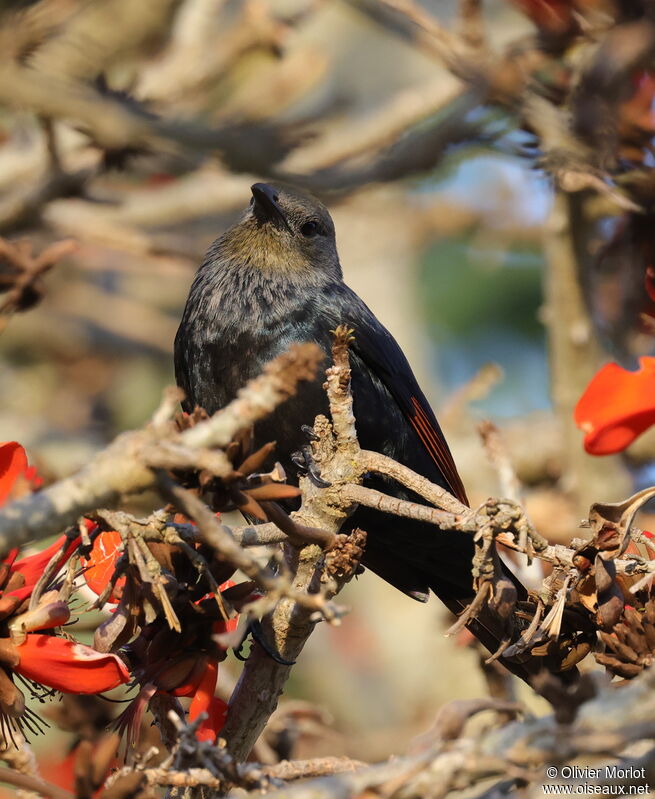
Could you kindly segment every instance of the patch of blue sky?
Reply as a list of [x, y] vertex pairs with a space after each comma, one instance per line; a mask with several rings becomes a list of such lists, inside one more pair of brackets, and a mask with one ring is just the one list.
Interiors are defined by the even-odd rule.
[[446, 395], [473, 378], [482, 367], [491, 362], [498, 364], [504, 372], [503, 380], [483, 399], [472, 404], [473, 408], [495, 417], [507, 418], [550, 408], [548, 372], [543, 346], [537, 341], [517, 336], [505, 328], [496, 327], [464, 338], [454, 338], [446, 334], [439, 336], [439, 346], [434, 351], [434, 370]]

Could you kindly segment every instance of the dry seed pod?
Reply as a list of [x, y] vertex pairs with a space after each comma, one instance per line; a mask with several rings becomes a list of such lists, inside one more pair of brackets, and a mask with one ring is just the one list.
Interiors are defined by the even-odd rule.
[[602, 653], [597, 653], [595, 656], [596, 661], [607, 668], [615, 675], [627, 679], [631, 679], [639, 675], [643, 668], [633, 663], [624, 663], [615, 657]]
[[649, 623], [644, 623], [644, 633], [648, 649], [651, 652], [655, 652], [655, 627]]
[[599, 603], [597, 615], [597, 622], [600, 628], [604, 630], [611, 630], [621, 617], [624, 605], [623, 598], [617, 593], [610, 594], [606, 599], [601, 599], [599, 595]]
[[572, 668], [584, 659], [588, 655], [591, 650], [591, 643], [585, 641], [572, 647], [560, 663], [560, 671], [566, 671]]
[[[643, 629], [632, 625], [629, 623], [621, 623], [616, 626], [615, 631], [638, 655], [642, 655], [649, 654], [649, 651]], [[626, 614], [624, 611], [624, 616], [627, 622]]]
[[597, 554], [594, 565], [595, 577], [597, 592], [597, 599], [598, 607], [596, 620], [598, 625], [602, 630], [611, 631], [621, 617], [624, 606], [624, 599], [623, 594], [616, 583], [616, 566], [612, 560], [605, 560]]
[[269, 442], [254, 453], [248, 456], [238, 467], [237, 472], [243, 475], [249, 475], [258, 471], [262, 468], [275, 448], [275, 442]]
[[626, 661], [637, 661], [639, 657], [636, 651], [619, 639], [618, 632], [614, 635], [601, 632], [600, 636], [602, 640], [613, 652]]

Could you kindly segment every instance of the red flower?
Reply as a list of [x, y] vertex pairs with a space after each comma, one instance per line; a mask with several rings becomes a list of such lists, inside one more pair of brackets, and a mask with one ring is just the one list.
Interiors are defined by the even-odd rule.
[[37, 476], [35, 468], [29, 466], [24, 448], [16, 442], [5, 442], [0, 444], [0, 505], [4, 504], [9, 500], [20, 494], [25, 493], [25, 489], [38, 487], [41, 481]]
[[[234, 631], [238, 624], [238, 616], [227, 621], [218, 621], [213, 623], [210, 630], [204, 632], [202, 638], [208, 640], [189, 642], [183, 649], [173, 646], [163, 654], [158, 651], [152, 661], [149, 657], [136, 669], [141, 690], [122, 714], [118, 722], [118, 728], [127, 734], [129, 744], [135, 745], [140, 729], [144, 711], [155, 694], [166, 694], [177, 697], [192, 697], [189, 712], [189, 720], [194, 721], [204, 712], [208, 716], [200, 724], [196, 734], [199, 740], [215, 741], [224, 724], [228, 706], [222, 699], [214, 696], [217, 681], [219, 657], [224, 650], [212, 637]], [[123, 546], [121, 535], [115, 531], [106, 531], [97, 536], [88, 559], [89, 565], [84, 574], [87, 584], [95, 594], [101, 594], [113, 574]], [[222, 591], [235, 585], [234, 581], [229, 580], [218, 587]], [[208, 593], [193, 603], [197, 605], [214, 597]], [[124, 577], [116, 584], [121, 590], [125, 583]]]
[[[11, 567], [11, 574], [20, 575], [24, 578], [24, 584], [12, 590], [5, 592], [5, 595], [15, 596], [21, 599], [27, 598], [32, 592], [44, 570], [52, 558], [63, 546], [66, 541], [66, 536], [62, 535], [52, 544], [42, 551], [26, 557], [13, 563]], [[65, 564], [80, 543], [80, 538], [78, 537], [70, 542], [59, 558], [57, 570]]]
[[592, 379], [578, 402], [574, 414], [575, 423], [585, 433], [584, 446], [588, 453], [596, 455], [610, 454], [622, 451], [655, 422], [655, 357], [641, 357], [638, 371], [628, 371], [615, 364], [608, 364], [602, 367]]
[[222, 699], [214, 696], [218, 674], [218, 662], [210, 661], [197, 688], [189, 709], [189, 721], [195, 721], [201, 713], [207, 713], [208, 717], [201, 722], [196, 732], [197, 740], [215, 742], [218, 735], [224, 725], [227, 716], [228, 706]]
[[121, 684], [127, 683], [130, 679], [130, 675], [125, 665], [116, 655], [100, 653], [88, 646], [66, 639], [44, 634], [29, 634], [17, 648], [19, 663], [12, 669], [24, 677], [40, 684], [48, 686], [62, 692], [80, 694], [96, 694], [111, 690]]
[[[196, 688], [194, 697], [189, 708], [189, 721], [193, 721], [202, 713], [207, 713], [209, 717], [201, 722], [196, 733], [198, 740], [214, 742], [225, 723], [228, 711], [228, 704], [218, 697], [214, 696], [218, 674], [218, 662], [210, 660], [205, 669], [201, 679]], [[214, 622], [213, 629], [214, 636], [235, 631], [238, 624], [238, 616], [226, 621]], [[221, 586], [221, 591], [235, 584], [231, 580]]]
[[[50, 560], [60, 552], [56, 566], [60, 569], [69, 559], [79, 543], [79, 537], [67, 543], [67, 536], [61, 536], [50, 547], [17, 561], [17, 550], [12, 550], [0, 565], [0, 718], [0, 728], [7, 720], [19, 727], [24, 723], [29, 728], [34, 720], [26, 710], [23, 695], [13, 682], [13, 673], [56, 690], [79, 694], [93, 694], [106, 691], [129, 681], [130, 675], [125, 665], [116, 655], [100, 653], [75, 641], [35, 631], [55, 629], [70, 619], [70, 610], [57, 591], [48, 591], [41, 596], [36, 607], [29, 610], [27, 602]], [[0, 504], [21, 495], [26, 488], [35, 486], [35, 471], [29, 467], [24, 449], [15, 442], [0, 444]]]
[[[170, 637], [170, 644], [163, 653], [157, 646], [146, 644], [145, 659], [135, 670], [142, 687], [137, 695], [121, 715], [118, 721], [118, 729], [127, 734], [128, 744], [135, 747], [140, 730], [144, 711], [155, 694], [179, 697], [192, 697], [188, 715], [190, 721], [194, 721], [204, 712], [208, 717], [201, 721], [196, 732], [197, 739], [205, 741], [215, 741], [225, 722], [228, 706], [222, 699], [214, 696], [216, 687], [220, 660], [224, 657], [225, 650], [215, 637], [234, 631], [238, 624], [238, 616], [225, 621], [214, 621], [209, 628], [204, 627], [197, 629], [197, 634], [182, 647], [176, 644], [180, 635], [165, 628], [165, 634]], [[145, 637], [147, 642], [157, 640], [156, 627], [162, 632], [163, 618], [155, 621]], [[222, 591], [235, 585], [234, 581], [229, 580], [218, 587]], [[211, 599], [214, 595], [208, 594], [195, 604]]]
[[[95, 539], [88, 557], [88, 566], [84, 573], [84, 578], [88, 586], [95, 594], [100, 595], [110, 580], [115, 570], [117, 560], [122, 551], [122, 539], [118, 531], [102, 531]], [[121, 577], [117, 581], [109, 598], [110, 602], [118, 602], [125, 585], [125, 578]]]

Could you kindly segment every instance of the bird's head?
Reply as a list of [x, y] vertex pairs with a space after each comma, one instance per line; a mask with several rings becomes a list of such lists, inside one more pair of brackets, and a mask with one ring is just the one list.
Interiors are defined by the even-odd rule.
[[221, 242], [221, 253], [233, 260], [251, 265], [270, 273], [300, 274], [311, 272], [340, 277], [341, 273], [336, 246], [334, 225], [329, 213], [321, 202], [306, 192], [281, 183], [256, 183], [251, 187], [252, 197], [249, 207], [239, 221], [224, 236]]

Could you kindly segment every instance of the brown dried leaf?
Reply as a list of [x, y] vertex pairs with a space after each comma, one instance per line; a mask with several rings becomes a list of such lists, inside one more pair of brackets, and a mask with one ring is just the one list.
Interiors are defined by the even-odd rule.
[[610, 671], [618, 676], [628, 679], [631, 679], [639, 675], [643, 669], [641, 666], [631, 663], [624, 663], [615, 657], [602, 653], [596, 653], [594, 657], [599, 664], [607, 667]]
[[612, 551], [614, 558], [622, 553], [630, 540], [628, 533], [634, 517], [640, 508], [655, 495], [655, 488], [648, 488], [637, 493], [621, 503], [596, 503], [591, 506], [589, 514], [589, 526], [596, 531], [596, 537], [591, 543], [599, 549], [606, 551]]
[[261, 447], [261, 448], [247, 457], [240, 465], [237, 471], [243, 475], [249, 475], [258, 471], [262, 468], [276, 447], [276, 442], [269, 442]]
[[636, 651], [622, 641], [620, 639], [617, 635], [613, 635], [601, 632], [600, 635], [603, 642], [610, 647], [612, 651], [622, 659], [628, 662], [638, 662], [638, 655]]
[[103, 784], [109, 773], [114, 763], [120, 742], [120, 735], [117, 733], [107, 733], [101, 737], [94, 750], [93, 757], [92, 774], [91, 772], [93, 789], [97, 789]]
[[600, 600], [596, 618], [599, 627], [603, 630], [612, 630], [621, 617], [623, 611], [624, 603], [622, 595], [618, 591], [615, 593], [611, 593], [606, 599]]
[[642, 620], [642, 624], [646, 641], [649, 651], [655, 652], [655, 625], [648, 617], [649, 606], [652, 606], [652, 599], [646, 606], [646, 611]]
[[281, 506], [274, 502], [262, 501], [262, 505], [269, 520], [273, 522], [297, 544], [310, 543], [317, 543], [326, 550], [333, 546], [336, 540], [335, 534], [321, 529], [299, 524], [292, 519]]
[[245, 489], [243, 493], [252, 499], [273, 501], [294, 498], [300, 496], [301, 492], [299, 488], [290, 485], [270, 483], [272, 484], [262, 485], [252, 488]]
[[588, 610], [593, 613], [595, 613], [597, 609], [597, 597], [595, 576], [592, 574], [586, 576], [577, 584], [576, 589], [580, 603]]
[[639, 618], [639, 614], [631, 608], [624, 608], [624, 623], [617, 625], [615, 632], [619, 635], [640, 655], [649, 653], [649, 650], [643, 627]]
[[268, 517], [259, 503], [253, 498], [235, 488], [231, 488], [231, 495], [235, 505], [242, 513], [247, 514], [261, 521], [267, 521]]
[[584, 659], [588, 655], [591, 650], [591, 643], [584, 641], [570, 648], [568, 652], [560, 663], [560, 671], [566, 671], [572, 668]]

